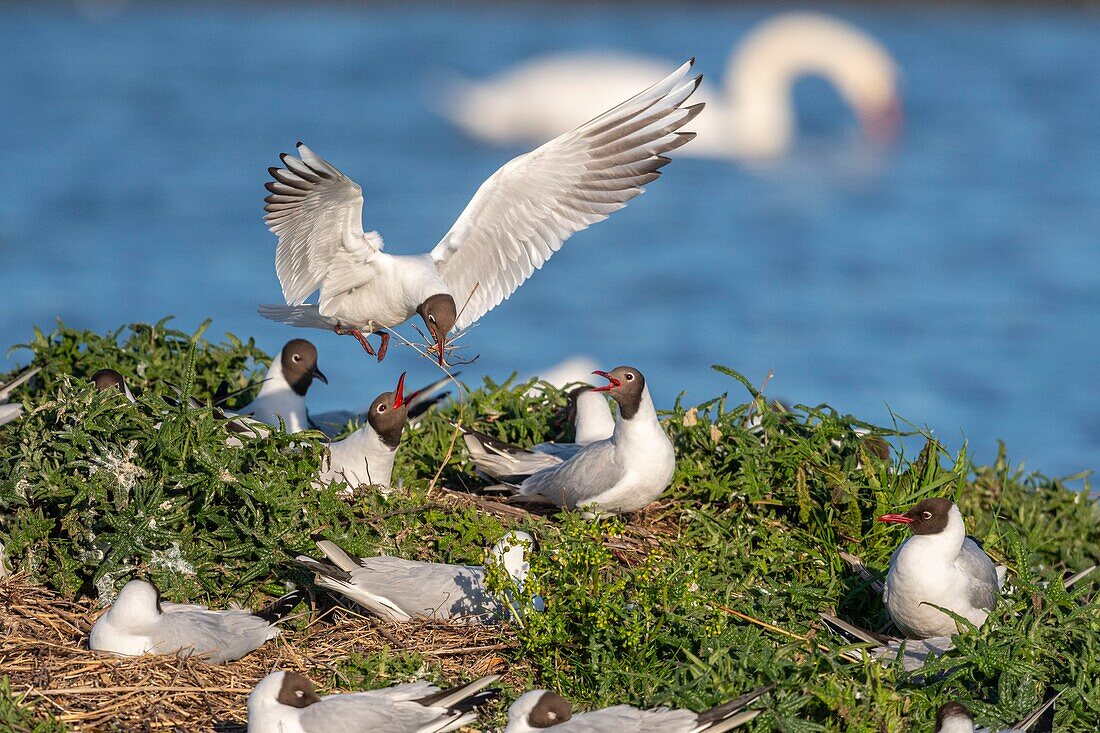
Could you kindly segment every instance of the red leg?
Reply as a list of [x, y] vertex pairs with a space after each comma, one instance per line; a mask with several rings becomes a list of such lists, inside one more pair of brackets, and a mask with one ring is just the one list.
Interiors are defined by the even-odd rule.
[[338, 324], [334, 328], [334, 332], [338, 335], [350, 335], [356, 338], [367, 353], [371, 356], [375, 356], [376, 353], [362, 333], [362, 332], [356, 329], [348, 329]]
[[377, 355], [377, 361], [381, 362], [384, 358], [387, 352], [390, 335], [389, 333], [383, 330], [375, 331], [380, 336], [381, 340]]

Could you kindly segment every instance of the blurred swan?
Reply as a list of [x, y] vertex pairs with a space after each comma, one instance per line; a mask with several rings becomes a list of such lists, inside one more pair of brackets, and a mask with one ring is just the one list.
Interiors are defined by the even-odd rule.
[[[803, 76], [816, 75], [828, 80], [855, 113], [867, 135], [877, 142], [889, 142], [897, 132], [901, 112], [896, 65], [886, 49], [866, 33], [840, 20], [816, 13], [803, 12], [778, 15], [755, 28], [733, 51], [727, 69], [725, 95], [704, 83], [698, 92], [709, 108], [695, 120], [696, 140], [679, 153], [709, 158], [765, 159], [787, 154], [797, 131], [791, 95], [793, 83]], [[559, 54], [537, 58], [485, 82], [458, 81], [450, 88], [444, 111], [459, 127], [474, 137], [497, 145], [545, 140], [575, 126], [657, 77], [667, 74], [673, 65], [660, 60], [625, 54], [596, 52]]]

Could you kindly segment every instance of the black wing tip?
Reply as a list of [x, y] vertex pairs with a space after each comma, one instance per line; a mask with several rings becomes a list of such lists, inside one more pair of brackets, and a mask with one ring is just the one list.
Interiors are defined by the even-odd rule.
[[697, 718], [698, 722], [702, 724], [719, 722], [739, 712], [759, 698], [775, 689], [775, 684], [770, 684], [744, 694], [732, 700], [717, 705], [699, 714]]
[[300, 604], [304, 600], [308, 597], [306, 591], [302, 589], [295, 589], [272, 602], [263, 608], [255, 612], [254, 615], [272, 624], [276, 623], [284, 618]]
[[696, 58], [697, 57], [693, 56], [687, 61], [689, 68], [690, 68], [694, 66], [696, 62]]
[[693, 87], [692, 94], [698, 89], [701, 84], [704, 75], [700, 74], [693, 79]]
[[296, 149], [300, 150], [303, 146], [304, 148], [304, 144], [301, 140], [297, 141], [295, 145]]

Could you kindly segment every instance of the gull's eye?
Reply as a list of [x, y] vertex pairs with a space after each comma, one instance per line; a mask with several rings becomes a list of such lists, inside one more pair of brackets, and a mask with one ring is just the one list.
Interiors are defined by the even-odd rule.
[[380, 413], [384, 413], [387, 409], [385, 404], [379, 404], [377, 408], [377, 412]]
[[296, 690], [295, 693], [296, 697], [301, 698], [304, 696], [304, 692], [300, 690]]
[[634, 374], [631, 372], [627, 372], [624, 378], [628, 381], [633, 381], [634, 379]]
[[932, 513], [925, 510], [922, 514], [922, 518], [925, 520], [930, 520], [932, 517]]
[[302, 357], [298, 354], [296, 353], [292, 355], [292, 360], [295, 362], [300, 362]]
[[429, 322], [433, 323], [433, 324], [437, 322], [435, 316], [430, 314], [428, 317]]

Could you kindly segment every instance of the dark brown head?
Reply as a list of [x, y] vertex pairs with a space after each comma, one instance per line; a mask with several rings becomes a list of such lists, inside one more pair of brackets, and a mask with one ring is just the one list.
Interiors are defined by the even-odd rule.
[[950, 499], [939, 497], [926, 499], [922, 501], [903, 514], [887, 514], [879, 517], [877, 521], [892, 523], [906, 524], [912, 533], [918, 535], [938, 534], [947, 528], [951, 518], [951, 514], [954, 504]]
[[327, 379], [317, 366], [318, 356], [316, 347], [309, 341], [304, 339], [293, 339], [285, 344], [281, 352], [280, 360], [284, 379], [298, 395], [305, 396], [314, 378], [318, 379], [327, 384]]
[[552, 691], [544, 691], [537, 703], [528, 715], [527, 721], [530, 726], [536, 728], [549, 728], [569, 720], [572, 716], [571, 704], [562, 696]]
[[607, 392], [618, 403], [621, 417], [627, 420], [633, 418], [639, 408], [645, 387], [645, 380], [641, 372], [632, 367], [620, 366], [610, 372], [594, 371], [593, 374], [609, 379], [609, 384], [602, 387], [592, 388], [596, 392]]
[[448, 294], [435, 294], [428, 298], [417, 308], [417, 312], [421, 317], [439, 352], [438, 356], [440, 366], [444, 365], [444, 352], [447, 335], [454, 326], [457, 319], [457, 310], [455, 302], [452, 296]]
[[369, 423], [384, 444], [395, 450], [399, 446], [402, 434], [408, 415], [408, 404], [403, 391], [406, 373], [402, 373], [395, 391], [384, 393], [375, 398], [369, 409], [367, 418]]
[[321, 698], [316, 692], [310, 680], [296, 672], [284, 672], [283, 680], [276, 700], [283, 705], [298, 708], [305, 708], [312, 704], [319, 702]]
[[121, 393], [125, 394], [126, 389], [124, 379], [120, 373], [112, 369], [100, 369], [91, 376], [90, 380], [95, 386], [98, 391], [104, 391], [114, 389]]
[[943, 705], [937, 710], [935, 727], [934, 731], [937, 733], [944, 729], [946, 722], [950, 719], [959, 718], [970, 725], [971, 731], [973, 728], [973, 718], [970, 712], [965, 706], [957, 702], [953, 701]]

